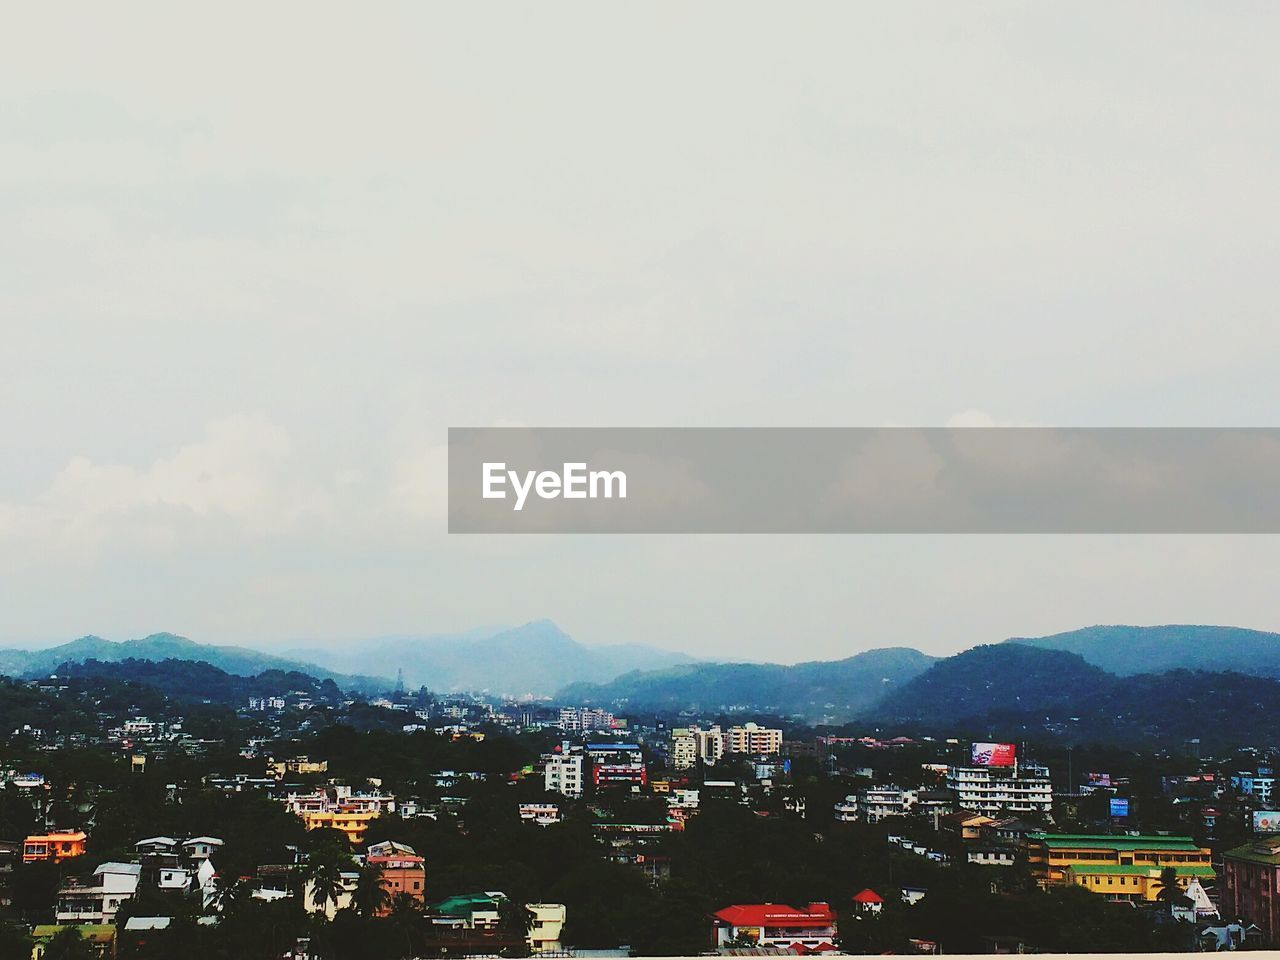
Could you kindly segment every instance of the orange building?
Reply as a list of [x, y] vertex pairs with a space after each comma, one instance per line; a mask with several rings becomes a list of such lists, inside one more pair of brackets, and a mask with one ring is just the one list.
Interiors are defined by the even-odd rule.
[[55, 831], [44, 835], [31, 835], [26, 838], [23, 845], [23, 863], [29, 863], [51, 860], [57, 862], [85, 854], [87, 837], [83, 831]]
[[411, 846], [393, 841], [385, 841], [368, 847], [366, 861], [381, 868], [382, 885], [388, 892], [388, 901], [378, 913], [386, 916], [391, 910], [392, 902], [402, 894], [409, 895], [420, 907], [425, 901], [425, 872], [424, 859], [416, 853]]

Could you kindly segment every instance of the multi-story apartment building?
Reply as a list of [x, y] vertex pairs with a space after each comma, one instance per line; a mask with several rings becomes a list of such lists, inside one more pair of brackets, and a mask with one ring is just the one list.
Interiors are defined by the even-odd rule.
[[592, 782], [597, 788], [619, 786], [637, 789], [647, 784], [647, 772], [640, 746], [636, 744], [589, 744], [586, 748], [586, 754], [591, 764]]
[[558, 725], [563, 731], [570, 732], [607, 731], [615, 729], [619, 724], [614, 714], [599, 708], [577, 707], [560, 708]]
[[348, 785], [318, 789], [310, 794], [289, 794], [282, 799], [286, 807], [302, 820], [307, 830], [329, 828], [341, 831], [353, 846], [362, 844], [370, 821], [385, 813], [394, 813], [396, 808], [394, 796], [370, 793], [354, 793]]
[[751, 721], [741, 726], [732, 726], [725, 734], [725, 749], [727, 753], [742, 754], [779, 754], [782, 743], [782, 729], [764, 728]]
[[1231, 776], [1231, 786], [1242, 794], [1255, 798], [1261, 807], [1270, 809], [1275, 795], [1275, 779], [1268, 769], [1264, 768], [1256, 772], [1240, 772]]
[[1220, 903], [1220, 914], [1224, 920], [1243, 920], [1257, 925], [1261, 929], [1263, 945], [1280, 947], [1280, 835], [1254, 841], [1223, 853], [1223, 868]]
[[1028, 837], [1028, 860], [1032, 873], [1042, 885], [1075, 884], [1116, 901], [1153, 902], [1162, 889], [1161, 874], [1166, 867], [1174, 868], [1179, 886], [1184, 891], [1193, 878], [1202, 881], [1214, 879], [1210, 849], [1198, 846], [1191, 837], [1179, 836], [1036, 834]]
[[867, 823], [875, 823], [886, 817], [904, 816], [911, 812], [917, 802], [919, 793], [917, 789], [899, 787], [893, 784], [869, 788], [856, 794], [857, 817]]
[[532, 916], [527, 936], [529, 949], [532, 955], [543, 953], [563, 953], [561, 939], [566, 917], [566, 905], [559, 903], [531, 903], [525, 905]]
[[718, 725], [713, 725], [707, 729], [703, 729], [696, 725], [673, 729], [671, 737], [671, 762], [674, 769], [687, 769], [695, 766], [699, 759], [709, 765], [713, 765], [726, 753], [726, 736]]
[[134, 896], [138, 888], [141, 869], [140, 864], [109, 862], [100, 865], [89, 880], [71, 879], [63, 883], [59, 890], [56, 908], [56, 920], [60, 923], [85, 924], [113, 924], [120, 905]]
[[409, 897], [421, 907], [425, 899], [425, 869], [423, 857], [419, 856], [411, 846], [393, 841], [385, 841], [368, 847], [366, 862], [381, 869], [381, 884], [388, 893], [387, 901], [379, 911], [379, 915], [389, 915], [395, 902], [403, 895]]
[[546, 755], [542, 758], [544, 766], [544, 786], [547, 791], [558, 793], [573, 798], [580, 798], [584, 793], [586, 756], [578, 749], [574, 751]]
[[677, 728], [672, 731], [669, 756], [671, 767], [677, 770], [683, 770], [695, 767], [699, 758], [698, 737], [687, 728]]
[[1046, 768], [1033, 768], [1035, 772], [981, 766], [967, 767], [951, 766], [947, 770], [946, 787], [956, 793], [958, 807], [990, 815], [1003, 812], [1051, 814], [1053, 799], [1051, 782]]

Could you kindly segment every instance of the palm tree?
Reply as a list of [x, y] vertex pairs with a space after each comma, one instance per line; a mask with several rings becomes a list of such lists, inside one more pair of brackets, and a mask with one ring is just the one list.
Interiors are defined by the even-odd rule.
[[1154, 884], [1158, 889], [1156, 896], [1156, 901], [1172, 905], [1182, 899], [1186, 899], [1178, 884], [1176, 867], [1166, 866], [1161, 871], [1159, 878]]
[[355, 893], [355, 907], [362, 916], [371, 917], [380, 914], [391, 902], [390, 894], [383, 880], [383, 870], [379, 865], [367, 863], [360, 868]]
[[310, 901], [317, 911], [324, 912], [329, 901], [336, 904], [343, 891], [340, 865], [335, 857], [319, 856], [313, 854], [312, 860], [305, 874], [305, 880], [311, 884]]

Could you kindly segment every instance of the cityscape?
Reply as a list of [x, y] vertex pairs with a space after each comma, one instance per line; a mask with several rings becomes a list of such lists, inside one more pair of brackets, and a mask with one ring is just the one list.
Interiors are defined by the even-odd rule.
[[[45, 675], [6, 678], [0, 686], [0, 719], [6, 730], [0, 767], [0, 957], [239, 957], [290, 958], [505, 956], [802, 955], [1160, 951], [1193, 952], [1260, 948], [1280, 944], [1280, 801], [1275, 794], [1277, 744], [1157, 736], [1148, 748], [1062, 736], [1050, 721], [1036, 731], [1020, 718], [934, 724], [818, 723], [741, 704], [653, 711], [551, 696], [439, 693], [403, 682], [345, 690], [340, 677], [277, 669], [236, 675], [199, 659], [67, 661]], [[923, 674], [936, 685], [949, 660]]]

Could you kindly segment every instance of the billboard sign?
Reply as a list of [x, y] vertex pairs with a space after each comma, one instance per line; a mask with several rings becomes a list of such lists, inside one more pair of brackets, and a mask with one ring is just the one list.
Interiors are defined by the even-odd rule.
[[1264, 810], [1252, 812], [1253, 831], [1260, 833], [1280, 833], [1280, 811], [1271, 811]]
[[1109, 800], [1110, 806], [1110, 816], [1113, 818], [1128, 818], [1130, 811], [1130, 801], [1126, 798], [1116, 798], [1114, 797]]
[[1015, 765], [1016, 759], [1016, 748], [1014, 743], [973, 743], [971, 754], [972, 764], [976, 766], [1003, 767], [1011, 767]]
[[1090, 772], [1088, 775], [1088, 781], [1089, 785], [1097, 787], [1112, 787], [1112, 781], [1110, 773], [1102, 773]]

